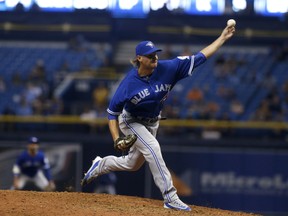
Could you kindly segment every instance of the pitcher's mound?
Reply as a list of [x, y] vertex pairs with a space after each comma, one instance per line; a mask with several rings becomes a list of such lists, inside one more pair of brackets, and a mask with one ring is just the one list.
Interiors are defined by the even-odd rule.
[[192, 212], [186, 212], [163, 209], [163, 201], [144, 198], [128, 196], [101, 194], [71, 192], [45, 192], [23, 191], [18, 191], [0, 190], [0, 195], [1, 199], [0, 206], [0, 216], [12, 216], [16, 215], [27, 216], [155, 216], [163, 216], [167, 215], [172, 216], [180, 215], [207, 216], [251, 216], [255, 214], [239, 212], [234, 212], [191, 205], [192, 209]]

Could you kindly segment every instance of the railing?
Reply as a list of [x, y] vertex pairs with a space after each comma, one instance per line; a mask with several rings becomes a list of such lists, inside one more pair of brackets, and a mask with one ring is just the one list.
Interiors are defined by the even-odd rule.
[[[227, 121], [205, 120], [179, 119], [169, 119], [161, 122], [161, 126], [168, 127], [173, 127], [208, 128], [233, 128], [244, 129], [242, 128], [249, 129], [266, 129], [277, 130], [281, 129], [288, 130], [288, 122], [273, 122], [251, 121]], [[99, 126], [107, 125], [108, 121], [105, 117], [94, 119], [88, 120], [84, 120], [79, 117], [81, 116], [53, 116], [22, 116], [4, 115], [0, 117], [0, 123], [33, 123], [56, 124], [83, 124]]]

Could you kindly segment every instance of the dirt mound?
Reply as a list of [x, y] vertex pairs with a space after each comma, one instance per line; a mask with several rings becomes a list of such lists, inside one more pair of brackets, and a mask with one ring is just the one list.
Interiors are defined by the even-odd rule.
[[162, 201], [137, 197], [116, 195], [115, 195], [69, 192], [45, 192], [23, 191], [18, 191], [0, 190], [0, 195], [1, 199], [0, 206], [0, 215], [3, 216], [19, 215], [24, 216], [136, 216], [150, 216], [157, 215], [162, 216], [167, 215], [172, 216], [180, 215], [207, 216], [211, 215], [216, 216], [242, 216], [255, 215], [241, 212], [234, 212], [190, 205], [193, 209], [192, 212], [183, 212], [164, 209]]

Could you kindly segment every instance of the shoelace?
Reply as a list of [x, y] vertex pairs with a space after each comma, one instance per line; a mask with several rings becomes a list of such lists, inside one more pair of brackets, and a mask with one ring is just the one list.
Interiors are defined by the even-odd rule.
[[178, 201], [174, 201], [174, 205], [175, 204], [179, 207], [186, 208], [187, 206], [183, 203], [182, 202], [177, 200]]

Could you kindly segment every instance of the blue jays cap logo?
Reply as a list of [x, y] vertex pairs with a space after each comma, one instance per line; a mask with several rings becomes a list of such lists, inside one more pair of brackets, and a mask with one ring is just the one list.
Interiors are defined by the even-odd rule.
[[150, 41], [145, 45], [147, 46], [151, 46], [149, 47], [154, 48], [154, 44]]
[[136, 56], [138, 55], [142, 56], [151, 54], [152, 53], [161, 51], [163, 50], [159, 49], [156, 47], [154, 45], [151, 41], [143, 41], [139, 43], [136, 47]]
[[35, 143], [39, 144], [39, 139], [36, 137], [30, 137], [28, 141], [28, 143]]

